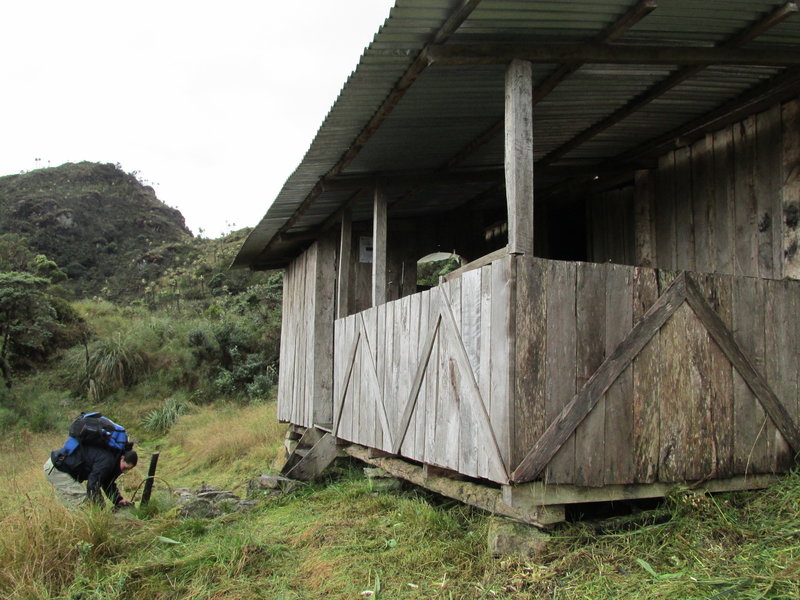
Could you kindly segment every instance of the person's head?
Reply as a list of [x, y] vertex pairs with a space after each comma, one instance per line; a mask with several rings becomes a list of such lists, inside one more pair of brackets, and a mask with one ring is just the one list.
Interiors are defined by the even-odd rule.
[[130, 470], [136, 466], [138, 462], [138, 454], [133, 450], [127, 450], [120, 456], [120, 470], [124, 473]]

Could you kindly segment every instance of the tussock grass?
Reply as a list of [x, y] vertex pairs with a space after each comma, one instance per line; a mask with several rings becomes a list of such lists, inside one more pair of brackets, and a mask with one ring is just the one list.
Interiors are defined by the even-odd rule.
[[[341, 461], [326, 481], [307, 485], [285, 496], [263, 498], [253, 510], [208, 520], [178, 518], [167, 500], [155, 510], [126, 515], [100, 511], [69, 511], [56, 504], [40, 470], [47, 453], [37, 451], [61, 443], [61, 438], [32, 435], [1, 443], [0, 482], [0, 598], [11, 600], [68, 598], [73, 600], [276, 599], [358, 599], [365, 590], [380, 599], [576, 599], [635, 598], [639, 599], [800, 598], [800, 472], [791, 473], [770, 490], [711, 496], [677, 493], [663, 504], [670, 520], [658, 524], [608, 531], [582, 521], [554, 529], [551, 543], [537, 562], [489, 556], [485, 540], [489, 521], [485, 514], [412, 488], [394, 492], [373, 492], [358, 463]], [[274, 422], [274, 403], [248, 407], [206, 406], [180, 417], [167, 436], [144, 443], [163, 446], [159, 474], [174, 487], [198, 487], [201, 482], [232, 488], [265, 471], [281, 453], [284, 428]], [[145, 466], [121, 479], [127, 490], [141, 480]], [[164, 497], [167, 488], [158, 481], [156, 492]]]
[[145, 415], [142, 421], [142, 427], [147, 431], [154, 433], [166, 433], [177, 421], [180, 416], [190, 411], [191, 405], [183, 399], [172, 396], [165, 400], [161, 406], [154, 409]]

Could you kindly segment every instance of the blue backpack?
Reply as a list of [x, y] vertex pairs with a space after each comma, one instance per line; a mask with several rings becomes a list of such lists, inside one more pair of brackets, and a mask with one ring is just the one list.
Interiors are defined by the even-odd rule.
[[59, 453], [65, 456], [71, 455], [80, 444], [99, 446], [121, 453], [132, 448], [133, 444], [129, 441], [125, 428], [115, 423], [98, 412], [83, 413], [73, 421], [69, 429], [69, 436]]

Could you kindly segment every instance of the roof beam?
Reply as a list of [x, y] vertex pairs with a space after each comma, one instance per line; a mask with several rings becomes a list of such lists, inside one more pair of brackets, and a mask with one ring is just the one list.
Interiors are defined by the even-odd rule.
[[711, 130], [718, 129], [741, 120], [750, 115], [765, 109], [779, 102], [784, 102], [800, 94], [800, 67], [792, 67], [770, 79], [751, 88], [739, 96], [704, 115], [666, 133], [648, 141], [606, 162], [606, 168], [662, 153], [679, 145], [685, 145], [701, 137]]
[[[630, 171], [637, 168], [654, 168], [647, 164], [647, 157], [656, 156], [679, 146], [686, 146], [709, 132], [737, 122], [752, 114], [793, 98], [800, 94], [800, 67], [792, 67], [770, 79], [751, 88], [732, 100], [706, 114], [679, 127], [656, 137], [609, 160], [596, 167], [586, 167], [583, 173], [574, 173], [570, 181], [557, 184], [539, 194], [538, 198], [548, 200], [563, 196], [569, 196], [576, 190], [588, 191], [587, 185], [601, 184], [608, 188], [604, 174], [611, 174], [624, 170]], [[547, 169], [556, 169], [550, 165]], [[591, 182], [597, 178], [597, 184]]]
[[745, 49], [720, 47], [660, 46], [638, 45], [610, 45], [594, 43], [549, 43], [545, 44], [494, 44], [438, 46], [429, 48], [426, 52], [429, 63], [442, 66], [453, 66], [491, 64], [504, 64], [516, 59], [537, 63], [564, 63], [646, 65], [695, 65], [794, 66], [800, 64], [800, 53], [787, 51], [787, 49]]
[[[657, 83], [605, 118], [586, 129], [561, 146], [555, 149], [540, 160], [541, 164], [549, 164], [562, 158], [576, 148], [623, 120], [681, 83], [694, 76], [706, 68], [709, 64], [698, 64], [679, 69], [661, 81]], [[727, 50], [733, 50], [740, 46], [749, 42], [784, 20], [798, 12], [797, 2], [789, 2], [773, 11], [721, 44], [718, 49]]]
[[[605, 29], [593, 37], [592, 42], [597, 43], [608, 43], [618, 38], [657, 8], [657, 0], [641, 0], [633, 6]], [[532, 90], [532, 102], [534, 106], [571, 74], [579, 69], [583, 63], [573, 62], [558, 66], [555, 70]], [[472, 141], [454, 156], [444, 165], [444, 169], [457, 166], [481, 147], [496, 137], [504, 128], [504, 120], [502, 117], [483, 133]]]

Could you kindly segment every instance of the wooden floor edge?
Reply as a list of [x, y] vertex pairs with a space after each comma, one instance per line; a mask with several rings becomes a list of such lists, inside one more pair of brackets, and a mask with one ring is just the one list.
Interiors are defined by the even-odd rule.
[[535, 482], [497, 487], [436, 475], [425, 475], [423, 467], [395, 457], [373, 457], [367, 447], [351, 444], [342, 449], [346, 454], [363, 462], [380, 468], [393, 476], [483, 510], [540, 527], [547, 527], [564, 520], [564, 506], [570, 504], [644, 499], [663, 497], [680, 491], [728, 492], [767, 488], [778, 482], [778, 475], [760, 474], [741, 476], [725, 479], [690, 482], [615, 485], [593, 488], [564, 485], [551, 485], [541, 482]]
[[529, 510], [521, 510], [505, 503], [501, 489], [460, 480], [434, 475], [425, 476], [422, 467], [397, 458], [371, 457], [369, 448], [353, 444], [343, 448], [344, 452], [354, 458], [382, 469], [393, 476], [483, 510], [540, 527], [545, 527], [564, 520], [563, 507], [533, 507]]
[[645, 499], [664, 497], [683, 491], [701, 491], [714, 493], [761, 489], [776, 485], [779, 476], [770, 474], [756, 474], [725, 479], [713, 479], [697, 482], [660, 482], [644, 484], [610, 485], [595, 488], [566, 485], [549, 485], [540, 481], [503, 487], [503, 493], [505, 501], [516, 506], [523, 505], [573, 504], [582, 503]]

